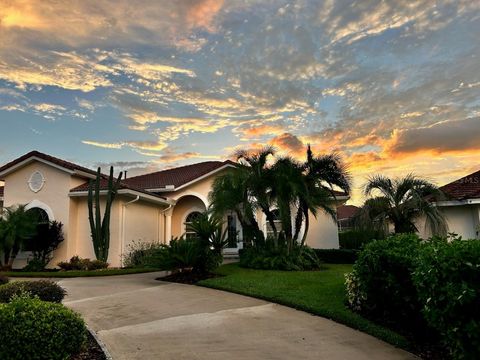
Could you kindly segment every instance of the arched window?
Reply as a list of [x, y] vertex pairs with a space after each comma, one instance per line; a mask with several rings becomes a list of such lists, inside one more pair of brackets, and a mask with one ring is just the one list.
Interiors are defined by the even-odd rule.
[[37, 226], [36, 227], [36, 234], [25, 242], [23, 250], [26, 251], [31, 251], [35, 249], [35, 243], [40, 241], [44, 238], [48, 236], [49, 226], [50, 222], [49, 217], [46, 211], [40, 208], [35, 207], [28, 210], [27, 209], [27, 213], [31, 216], [32, 220], [36, 222]]
[[194, 222], [193, 221], [197, 219], [202, 215], [201, 212], [196, 211], [192, 211], [194, 212], [189, 213], [186, 218], [185, 221], [184, 226], [185, 224], [185, 238], [187, 239], [191, 239], [196, 237], [196, 236], [195, 232], [190, 229], [190, 225]]
[[[276, 209], [272, 211], [273, 214], [275, 227], [277, 231], [277, 235], [278, 234], [282, 231], [282, 224], [280, 219], [280, 215], [278, 209]], [[267, 219], [266, 228], [266, 236], [268, 237], [272, 237], [274, 236], [274, 232], [273, 229], [268, 221]]]

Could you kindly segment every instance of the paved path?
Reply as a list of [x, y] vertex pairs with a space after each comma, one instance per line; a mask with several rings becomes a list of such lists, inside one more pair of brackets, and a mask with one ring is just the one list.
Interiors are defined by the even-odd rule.
[[70, 293], [65, 300], [66, 305], [82, 314], [89, 325], [106, 345], [114, 360], [127, 359], [197, 360], [202, 359], [214, 360], [219, 359], [237, 360], [244, 359], [340, 359], [344, 360], [381, 359], [417, 359], [413, 355], [389, 345], [377, 339], [329, 320], [279, 305], [243, 296], [195, 286], [161, 282], [154, 280], [158, 273], [104, 277], [65, 279], [58, 282]]

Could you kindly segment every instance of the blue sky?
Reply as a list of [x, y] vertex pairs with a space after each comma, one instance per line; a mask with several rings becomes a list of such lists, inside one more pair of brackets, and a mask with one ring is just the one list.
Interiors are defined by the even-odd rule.
[[0, 0], [0, 117], [3, 129], [0, 134], [0, 164], [35, 149], [91, 167], [112, 165], [136, 174], [194, 162], [228, 158], [236, 148], [256, 149], [265, 144], [274, 145], [282, 153], [302, 158], [305, 144], [310, 143], [317, 153], [338, 151], [350, 166], [356, 189], [354, 201], [361, 201], [358, 190], [369, 174], [381, 173], [393, 176], [414, 172], [442, 184], [479, 168], [480, 140], [480, 3], [473, 1], [229, 1], [209, 0], [187, 1], [117, 1], [87, 0], [79, 2]]

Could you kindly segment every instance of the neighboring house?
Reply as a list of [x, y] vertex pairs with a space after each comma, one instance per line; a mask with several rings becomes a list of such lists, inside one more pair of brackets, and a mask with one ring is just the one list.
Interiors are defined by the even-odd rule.
[[[446, 196], [445, 200], [436, 203], [446, 218], [448, 225], [449, 231], [459, 235], [464, 239], [476, 239], [480, 238], [479, 234], [480, 228], [480, 171], [478, 171], [445, 185], [440, 188]], [[421, 225], [417, 225], [421, 237], [426, 238], [430, 237], [430, 232]], [[420, 219], [419, 224], [425, 224], [424, 219]]]
[[[201, 212], [205, 211], [209, 205], [208, 195], [215, 177], [225, 173], [236, 165], [230, 161], [209, 161], [129, 178], [122, 180], [111, 214], [111, 236], [108, 262], [114, 267], [122, 266], [123, 255], [129, 251], [129, 246], [134, 241], [168, 243], [172, 237], [191, 236], [187, 231], [187, 225]], [[28, 209], [35, 208], [51, 220], [57, 220], [64, 224], [65, 240], [55, 252], [50, 267], [75, 255], [87, 258], [95, 258], [91, 239], [87, 205], [88, 181], [95, 178], [95, 171], [36, 151], [33, 151], [0, 167], [0, 181], [4, 181], [4, 186], [0, 191], [0, 199], [5, 207], [20, 204], [27, 204]], [[320, 248], [338, 248], [338, 231], [335, 222], [327, 215], [320, 212], [316, 218], [310, 217], [310, 228], [307, 239], [308, 246]], [[225, 221], [230, 237], [227, 252], [237, 252], [242, 246], [242, 229], [234, 213], [225, 215]], [[20, 253], [13, 267], [23, 267], [26, 263], [29, 253]], [[263, 213], [258, 213], [258, 219], [264, 231], [268, 232], [267, 222]], [[349, 197], [345, 194], [339, 194], [336, 198], [336, 203], [341, 206]], [[104, 196], [106, 187], [106, 180], [102, 186]]]
[[354, 227], [354, 218], [357, 214], [359, 210], [359, 207], [352, 205], [342, 205], [337, 208], [337, 217], [338, 231], [341, 232], [352, 230]]

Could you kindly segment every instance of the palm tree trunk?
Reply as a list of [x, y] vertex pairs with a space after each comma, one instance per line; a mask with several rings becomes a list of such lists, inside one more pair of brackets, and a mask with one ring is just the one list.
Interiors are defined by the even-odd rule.
[[306, 244], [305, 243], [307, 236], [309, 228], [309, 218], [308, 209], [304, 210], [305, 222], [305, 226], [304, 233], [302, 237], [301, 245], [302, 247]]

